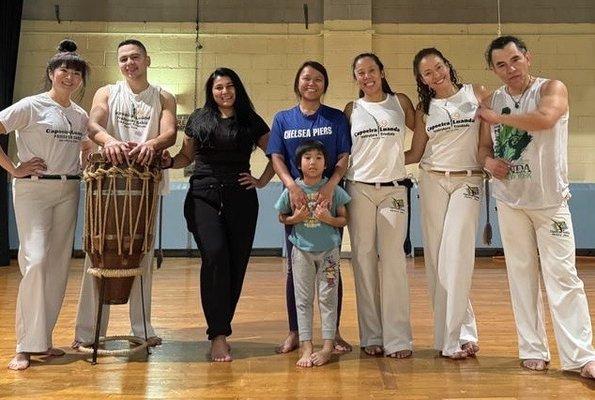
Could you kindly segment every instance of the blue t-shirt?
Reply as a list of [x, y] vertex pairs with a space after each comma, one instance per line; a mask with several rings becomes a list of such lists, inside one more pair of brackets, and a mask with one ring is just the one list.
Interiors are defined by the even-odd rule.
[[[313, 213], [316, 206], [314, 195], [328, 180], [324, 177], [320, 182], [311, 186], [306, 185], [301, 179], [295, 181], [304, 191], [308, 197], [308, 206], [310, 210], [310, 216], [304, 221], [293, 226], [292, 231], [288, 238], [293, 245], [304, 251], [315, 252], [327, 251], [341, 246], [341, 236], [338, 229], [317, 219]], [[336, 186], [333, 193], [332, 203], [330, 209], [330, 214], [335, 217], [337, 214], [337, 208], [350, 202], [351, 198], [343, 188]], [[292, 212], [289, 196], [289, 191], [285, 189], [276, 203], [275, 208], [282, 214], [291, 214]]]
[[346, 117], [340, 110], [323, 105], [312, 115], [304, 115], [298, 105], [290, 109], [281, 111], [275, 115], [271, 129], [270, 136], [266, 153], [268, 157], [274, 154], [282, 155], [293, 179], [299, 178], [300, 174], [295, 161], [296, 150], [305, 140], [317, 140], [323, 143], [328, 154], [328, 158], [323, 176], [328, 178], [333, 174], [339, 154], [350, 153], [351, 143], [350, 131]]

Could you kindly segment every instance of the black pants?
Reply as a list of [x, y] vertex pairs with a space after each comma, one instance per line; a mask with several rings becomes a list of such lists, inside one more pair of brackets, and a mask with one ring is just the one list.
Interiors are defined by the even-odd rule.
[[[289, 328], [290, 331], [298, 332], [297, 313], [293, 279], [291, 253], [294, 246], [288, 238], [291, 233], [293, 226], [291, 225], [285, 225], [285, 238], [287, 262], [286, 293], [286, 300]], [[341, 274], [339, 274], [338, 292], [337, 315], [337, 321], [336, 325], [338, 330], [341, 316], [343, 291]], [[342, 236], [343, 230], [341, 227], [340, 231]]]
[[190, 182], [190, 188], [185, 201], [184, 212], [189, 230], [193, 235], [201, 254], [202, 262], [200, 278], [201, 301], [208, 327], [207, 334], [210, 341], [219, 335], [229, 336], [232, 332], [231, 323], [241, 291], [254, 237], [258, 212], [258, 199], [255, 189], [246, 190], [235, 181], [236, 177], [225, 180], [213, 177], [193, 177]]

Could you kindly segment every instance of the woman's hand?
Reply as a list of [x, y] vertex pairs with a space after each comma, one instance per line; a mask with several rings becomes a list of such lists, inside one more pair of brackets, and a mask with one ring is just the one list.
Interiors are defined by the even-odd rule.
[[164, 150], [161, 154], [160, 165], [162, 169], [166, 169], [174, 167], [173, 166], [173, 159], [170, 154], [168, 150]]
[[255, 188], [261, 188], [265, 186], [266, 184], [261, 181], [262, 180], [256, 178], [250, 174], [245, 172], [243, 173], [239, 173], [240, 177], [237, 181], [247, 190]]
[[306, 205], [307, 209], [308, 199], [306, 194], [295, 182], [292, 186], [288, 187], [289, 196], [290, 198], [290, 202], [292, 209], [296, 209]]
[[11, 170], [11, 175], [16, 178], [22, 178], [28, 176], [41, 176], [43, 171], [47, 170], [47, 166], [44, 160], [38, 157], [34, 157], [34, 158], [22, 163], [12, 171]]
[[324, 203], [327, 207], [331, 204], [334, 190], [336, 186], [329, 181], [318, 190], [318, 193], [316, 199], [317, 204], [319, 205]]

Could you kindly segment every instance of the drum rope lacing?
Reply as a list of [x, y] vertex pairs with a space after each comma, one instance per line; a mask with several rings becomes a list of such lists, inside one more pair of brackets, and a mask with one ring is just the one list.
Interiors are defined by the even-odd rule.
[[[127, 216], [129, 238], [128, 255], [133, 255], [134, 243], [142, 212], [144, 208], [144, 227], [142, 249], [143, 255], [148, 252], [151, 245], [149, 236], [153, 231], [156, 209], [157, 190], [153, 190], [151, 202], [149, 206], [149, 186], [152, 179], [156, 184], [162, 179], [161, 171], [151, 172], [146, 166], [142, 172], [134, 168], [130, 165], [125, 168], [115, 166], [105, 169], [100, 165], [97, 169], [87, 168], [83, 174], [83, 179], [87, 183], [85, 224], [84, 225], [85, 249], [91, 253], [103, 254], [108, 211], [112, 202], [115, 211], [113, 212], [116, 229], [116, 235], [118, 250], [118, 255], [122, 255], [123, 251], [125, 235], [125, 222]], [[109, 269], [89, 268], [88, 272], [96, 277], [124, 277], [141, 275], [141, 268], [121, 269]], [[131, 189], [133, 179], [142, 179], [142, 187], [140, 195], [141, 202], [144, 201], [144, 206], [140, 205], [136, 211], [137, 215], [133, 217], [133, 207]], [[116, 183], [118, 176], [126, 179], [122, 209], [122, 214], [119, 213]], [[107, 191], [105, 208], [101, 200], [104, 192], [103, 185], [107, 177]]]
[[[136, 345], [135, 347], [131, 348], [109, 350], [107, 349], [98, 349], [98, 355], [120, 356], [129, 355], [137, 352], [141, 350], [146, 348], [148, 344], [144, 339], [138, 338], [134, 336], [122, 335], [117, 336], [112, 336], [99, 339], [99, 343], [105, 343], [109, 341], [119, 341], [124, 340]], [[94, 350], [91, 343], [87, 344], [86, 343], [79, 346], [78, 350], [83, 353], [91, 354]]]

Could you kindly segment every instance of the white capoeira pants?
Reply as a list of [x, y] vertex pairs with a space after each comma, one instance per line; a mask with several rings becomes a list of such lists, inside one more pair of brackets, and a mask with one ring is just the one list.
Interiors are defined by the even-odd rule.
[[16, 352], [43, 352], [52, 347], [52, 333], [61, 308], [66, 288], [71, 257], [80, 190], [78, 180], [13, 179], [13, 202], [20, 245], [18, 259], [22, 277], [19, 287], [16, 309]]
[[575, 263], [575, 245], [571, 215], [566, 201], [556, 207], [534, 210], [512, 208], [499, 201], [497, 203], [499, 224], [505, 255], [513, 310], [515, 316], [519, 347], [519, 358], [524, 359], [537, 359], [549, 361], [550, 357], [546, 334], [539, 271], [541, 269], [562, 367], [565, 370], [577, 370], [589, 362], [595, 360], [595, 351], [592, 345], [592, 331], [587, 299], [584, 290], [583, 282], [578, 278]]
[[461, 350], [461, 346], [468, 342], [477, 342], [478, 338], [475, 318], [469, 297], [475, 260], [475, 241], [479, 215], [482, 190], [482, 176], [445, 175], [420, 169], [419, 188], [424, 244], [424, 258], [429, 292], [434, 312], [434, 349], [441, 351], [443, 356], [450, 356]]
[[[85, 259], [83, 278], [77, 313], [75, 332], [75, 340], [85, 343], [90, 343], [94, 341], [95, 335], [95, 330], [99, 299], [99, 291], [100, 287], [96, 278], [85, 271], [92, 265], [88, 255]], [[140, 276], [137, 276], [134, 281], [129, 298], [129, 316], [131, 324], [132, 335], [141, 338], [145, 337], [142, 308]], [[152, 280], [152, 269], [154, 249], [151, 247], [149, 252], [143, 258], [140, 265], [142, 269], [145, 310], [145, 316], [147, 328], [147, 337], [150, 338], [156, 335], [151, 323], [151, 302]], [[110, 305], [103, 305], [102, 318], [100, 330], [100, 336], [105, 336], [107, 331], [110, 309]]]
[[353, 200], [347, 205], [349, 212], [348, 226], [351, 242], [352, 256], [356, 293], [360, 340], [360, 347], [375, 345], [383, 346], [386, 355], [403, 350], [412, 350], [412, 337], [410, 321], [409, 289], [407, 277], [405, 255], [403, 247], [407, 228], [407, 199], [406, 188], [402, 186], [379, 186], [349, 181], [347, 185], [347, 191]]

